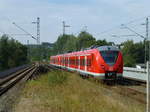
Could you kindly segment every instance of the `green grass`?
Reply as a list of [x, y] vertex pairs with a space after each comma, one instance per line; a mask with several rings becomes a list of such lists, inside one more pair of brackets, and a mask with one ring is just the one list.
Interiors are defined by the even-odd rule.
[[51, 85], [57, 85], [60, 84], [58, 85], [65, 83], [68, 77], [68, 73], [61, 71], [52, 71], [52, 73], [48, 74], [48, 83]]
[[144, 112], [144, 106], [140, 104], [133, 102], [132, 102], [124, 97], [118, 95], [105, 90], [101, 84], [94, 83], [90, 81], [86, 80], [83, 79], [76, 74], [66, 72], [58, 71], [53, 71], [49, 73], [42, 76], [37, 80], [32, 80], [28, 82], [24, 90], [20, 99], [20, 101], [15, 107], [15, 111], [18, 112]]

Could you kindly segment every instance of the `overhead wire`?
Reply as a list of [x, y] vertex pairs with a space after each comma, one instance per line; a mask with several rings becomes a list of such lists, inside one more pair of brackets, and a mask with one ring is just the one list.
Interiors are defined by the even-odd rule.
[[[124, 25], [128, 25], [136, 22], [142, 20], [146, 19], [148, 17], [150, 17], [150, 16], [146, 16], [136, 19], [130, 21], [126, 23], [124, 23]], [[118, 25], [107, 30], [103, 31], [99, 33], [101, 35], [107, 33], [116, 29], [118, 29], [122, 26], [120, 25], [122, 24]], [[135, 24], [135, 26], [136, 26], [136, 25]]]

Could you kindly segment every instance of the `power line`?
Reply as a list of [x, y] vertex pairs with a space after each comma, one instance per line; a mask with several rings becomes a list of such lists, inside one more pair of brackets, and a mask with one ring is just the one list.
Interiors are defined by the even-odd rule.
[[138, 21], [145, 19], [149, 17], [150, 17], [150, 16], [147, 16], [143, 17], [130, 21], [129, 22], [124, 24], [125, 25], [131, 24]]
[[146, 38], [144, 36], [138, 33], [130, 28], [123, 24], [120, 26], [122, 26], [127, 29], [134, 33], [142, 38]]
[[[148, 17], [150, 17], [150, 16], [147, 16], [143, 17], [129, 21], [129, 22], [123, 24], [126, 25], [131, 24], [138, 21], [143, 20]], [[120, 25], [118, 25], [116, 26], [111, 28], [107, 30], [100, 32], [100, 35], [104, 34], [116, 29], [120, 28]]]
[[19, 36], [26, 36], [30, 34], [10, 34], [8, 35]]
[[21, 30], [27, 34], [31, 36], [31, 38], [35, 39], [36, 40], [37, 40], [34, 36], [19, 26], [14, 22], [13, 23], [14, 25]]

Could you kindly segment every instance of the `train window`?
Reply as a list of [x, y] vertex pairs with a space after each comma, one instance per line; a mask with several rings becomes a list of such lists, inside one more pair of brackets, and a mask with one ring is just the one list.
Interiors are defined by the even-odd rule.
[[75, 65], [75, 59], [73, 59], [73, 65]]
[[70, 59], [70, 65], [72, 65], [72, 59]]
[[83, 66], [85, 66], [85, 59], [83, 59]]
[[82, 62], [81, 58], [80, 61], [80, 67], [82, 63]]
[[65, 66], [67, 63], [67, 61], [65, 57]]
[[79, 60], [77, 58], [76, 60], [76, 66], [80, 65], [79, 64]]
[[83, 66], [85, 66], [85, 60], [83, 59], [80, 60], [80, 65]]
[[75, 65], [75, 57], [72, 58], [74, 58], [73, 61], [73, 65]]
[[72, 64], [72, 58], [71, 60], [71, 66]]
[[82, 66], [82, 59], [80, 59], [80, 66]]
[[62, 64], [64, 64], [64, 57], [62, 60]]
[[120, 52], [117, 51], [100, 51], [100, 53], [106, 63], [111, 66], [114, 65], [118, 57], [118, 53]]
[[91, 59], [87, 59], [87, 66], [91, 66]]

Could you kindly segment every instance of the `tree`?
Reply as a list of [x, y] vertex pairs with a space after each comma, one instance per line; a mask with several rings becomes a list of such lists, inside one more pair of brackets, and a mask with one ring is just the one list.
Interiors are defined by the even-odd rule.
[[28, 62], [27, 55], [27, 47], [23, 45], [17, 41], [16, 41], [13, 39], [8, 39], [7, 35], [3, 35], [0, 39], [0, 70], [3, 70], [18, 66], [23, 65], [21, 64], [26, 64]]
[[54, 45], [54, 49], [52, 50], [54, 50], [54, 54], [59, 54], [64, 53], [70, 51], [75, 51], [76, 49], [77, 38], [73, 35], [60, 35]]
[[10, 55], [9, 50], [8, 41], [8, 37], [5, 35], [3, 35], [0, 40], [0, 70], [4, 70], [2, 69], [8, 68], [8, 65], [9, 53]]
[[112, 42], [108, 42], [104, 39], [105, 40], [98, 40], [96, 41], [96, 45], [101, 46], [108, 45], [112, 45], [113, 43]]
[[95, 45], [96, 41], [96, 39], [90, 34], [88, 32], [82, 31], [78, 36], [77, 49], [79, 50], [90, 47], [90, 46]]
[[137, 43], [133, 43], [133, 41], [131, 40], [129, 40], [127, 41], [122, 44], [124, 47], [123, 46], [122, 51], [124, 59], [124, 66], [126, 66], [130, 67], [130, 66], [134, 67], [136, 65], [134, 64], [140, 63], [144, 63], [145, 52], [144, 54], [145, 50], [144, 52], [144, 44], [141, 42]]

